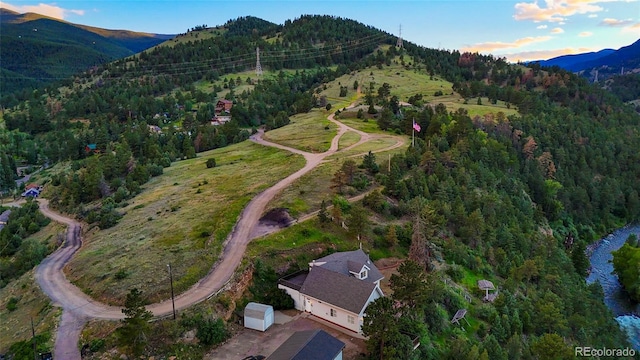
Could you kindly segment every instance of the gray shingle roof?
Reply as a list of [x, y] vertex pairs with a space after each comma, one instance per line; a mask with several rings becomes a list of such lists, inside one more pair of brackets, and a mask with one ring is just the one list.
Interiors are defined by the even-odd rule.
[[[374, 264], [370, 261], [369, 256], [361, 249], [345, 252], [338, 252], [315, 260], [315, 266], [320, 266], [326, 269], [348, 275], [350, 270], [355, 272], [359, 272], [364, 264], [371, 269], [368, 272], [368, 276], [366, 280], [373, 282], [383, 279], [384, 277]], [[326, 262], [325, 264], [320, 265], [317, 263], [321, 263]]]
[[264, 319], [267, 312], [270, 311], [272, 312], [272, 306], [268, 305], [261, 304], [253, 302], [249, 302], [246, 306], [244, 310], [244, 316], [247, 317], [257, 319]]
[[343, 309], [354, 313], [359, 314], [367, 304], [367, 301], [375, 288], [376, 284], [372, 282], [360, 280], [355, 277], [332, 271], [321, 266], [314, 266], [310, 270], [308, 275], [299, 293], [301, 293]]
[[299, 331], [295, 333], [290, 337], [267, 358], [267, 360], [333, 360], [342, 351], [345, 346], [343, 342], [339, 340], [322, 330], [310, 330], [306, 331]]

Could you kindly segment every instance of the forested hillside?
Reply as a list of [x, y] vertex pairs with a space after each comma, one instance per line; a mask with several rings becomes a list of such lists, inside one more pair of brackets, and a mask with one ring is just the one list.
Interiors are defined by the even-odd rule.
[[[197, 152], [242, 142], [261, 124], [271, 128], [286, 126], [290, 116], [321, 106], [319, 96], [324, 84], [343, 75], [401, 63], [405, 71], [420, 71], [446, 79], [467, 102], [500, 101], [519, 111], [519, 115], [490, 114], [472, 117], [464, 110], [451, 111], [436, 101], [424, 102], [422, 94], [412, 94], [409, 107], [400, 107], [398, 96], [392, 96], [384, 84], [359, 83], [372, 117], [384, 131], [412, 134], [414, 120], [419, 126], [414, 147], [390, 159], [389, 169], [375, 176], [392, 202], [380, 196], [364, 203], [380, 222], [379, 231], [364, 235], [374, 248], [393, 249], [418, 263], [417, 272], [401, 275], [425, 280], [423, 285], [409, 290], [409, 298], [394, 294], [402, 306], [375, 305], [389, 326], [383, 330], [372, 323], [371, 334], [391, 334], [385, 338], [374, 336], [369, 344], [372, 358], [396, 358], [410, 346], [408, 333], [419, 336], [422, 345], [408, 357], [419, 359], [573, 359], [572, 347], [587, 344], [595, 348], [624, 346], [627, 342], [603, 302], [600, 286], [584, 284], [588, 265], [585, 247], [609, 231], [639, 218], [640, 204], [637, 183], [640, 176], [640, 115], [613, 95], [562, 69], [509, 64], [491, 56], [426, 49], [406, 41], [400, 50], [391, 35], [351, 20], [322, 16], [304, 16], [280, 26], [250, 16], [227, 22], [221, 36], [196, 37], [209, 29], [196, 30], [192, 41], [163, 46], [98, 67], [58, 86], [31, 93], [25, 102], [7, 98], [4, 120], [16, 149], [3, 148], [5, 154], [20, 150], [23, 162], [68, 162], [72, 164], [52, 177], [50, 203], [104, 229], [116, 223], [121, 215], [117, 209], [142, 190], [142, 185], [152, 176], [162, 176], [163, 168], [178, 160], [196, 157]], [[501, 290], [494, 304], [469, 303], [457, 288], [443, 286], [445, 280], [471, 288], [480, 277], [493, 280]], [[210, 126], [217, 99], [233, 100], [232, 121], [221, 126]], [[472, 322], [468, 328], [456, 328], [449, 321], [458, 309], [469, 307]], [[262, 68], [276, 71], [274, 76], [246, 75], [255, 65], [256, 47], [260, 48]], [[386, 241], [381, 234], [394, 233], [395, 241]], [[408, 301], [411, 296], [422, 299], [419, 303]]]
[[31, 90], [37, 87], [65, 79], [98, 65], [131, 55], [163, 42], [168, 37], [149, 34], [107, 30], [77, 25], [35, 14], [17, 14], [1, 7], [0, 13], [0, 55], [3, 59], [0, 71], [2, 101], [5, 105], [9, 94], [27, 89]]

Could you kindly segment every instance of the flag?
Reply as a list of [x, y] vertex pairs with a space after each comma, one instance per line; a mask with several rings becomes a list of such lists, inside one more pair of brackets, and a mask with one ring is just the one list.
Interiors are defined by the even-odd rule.
[[418, 132], [422, 131], [421, 130], [421, 128], [419, 124], [417, 124], [414, 120], [413, 123], [413, 129]]

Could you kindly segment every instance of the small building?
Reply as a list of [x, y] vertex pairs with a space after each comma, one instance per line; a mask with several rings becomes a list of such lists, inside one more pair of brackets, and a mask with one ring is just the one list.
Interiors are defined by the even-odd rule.
[[214, 115], [214, 116], [211, 120], [211, 125], [221, 125], [230, 121], [231, 120], [231, 116], [227, 115]]
[[229, 100], [225, 99], [220, 99], [216, 104], [215, 111], [216, 113], [220, 113], [224, 112], [229, 113], [233, 105], [233, 102]]
[[101, 150], [97, 149], [97, 144], [93, 143], [91, 144], [87, 144], [85, 147], [85, 152], [88, 153], [99, 153], [100, 151]]
[[10, 214], [11, 214], [11, 210], [6, 210], [1, 214], [0, 215], [0, 230], [7, 224]]
[[308, 330], [306, 331], [299, 331], [293, 334], [268, 357], [267, 360], [342, 360], [342, 352], [346, 344], [322, 330]]
[[268, 305], [261, 304], [253, 302], [247, 304], [244, 310], [244, 324], [245, 328], [253, 329], [260, 331], [266, 331], [274, 322], [274, 311], [272, 306]]
[[22, 197], [32, 197], [34, 198], [39, 196], [40, 194], [40, 190], [37, 188], [30, 188], [21, 194]]

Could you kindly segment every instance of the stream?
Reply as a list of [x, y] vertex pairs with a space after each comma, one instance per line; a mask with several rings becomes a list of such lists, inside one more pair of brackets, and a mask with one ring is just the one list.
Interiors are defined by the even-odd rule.
[[590, 256], [591, 272], [586, 280], [588, 284], [598, 281], [601, 285], [604, 293], [604, 303], [613, 313], [621, 327], [627, 334], [633, 346], [636, 350], [640, 350], [640, 304], [633, 303], [625, 293], [615, 274], [613, 274], [613, 268], [611, 252], [617, 250], [623, 245], [630, 234], [640, 234], [640, 225], [635, 225], [622, 228], [600, 240]]

